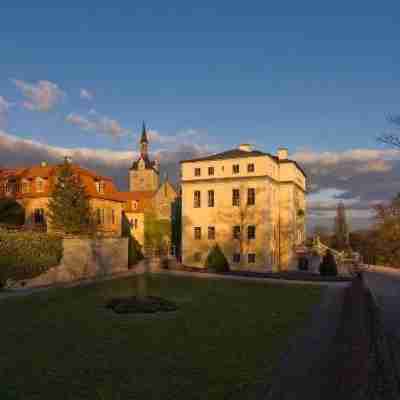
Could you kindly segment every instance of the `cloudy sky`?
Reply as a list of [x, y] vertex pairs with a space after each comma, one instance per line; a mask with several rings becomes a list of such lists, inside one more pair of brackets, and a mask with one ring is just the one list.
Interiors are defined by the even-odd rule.
[[173, 0], [165, 3], [148, 0], [131, 2], [112, 9], [109, 2], [97, 2], [95, 7], [72, 1], [64, 8], [49, 1], [41, 1], [40, 5], [17, 1], [2, 4], [0, 22], [0, 166], [26, 165], [43, 160], [55, 162], [67, 154], [82, 164], [114, 177], [121, 189], [127, 186], [127, 169], [135, 156], [141, 121], [145, 119], [151, 131], [152, 150], [172, 180], [177, 177], [177, 162], [181, 159], [235, 147], [239, 142], [250, 142], [260, 149], [273, 154], [278, 146], [287, 146], [292, 157], [301, 163], [310, 176], [310, 225], [331, 223], [337, 201], [344, 200], [354, 227], [365, 226], [371, 221], [370, 207], [375, 202], [389, 199], [399, 190], [400, 152], [378, 144], [375, 139], [380, 133], [397, 130], [386, 122], [388, 115], [400, 115], [400, 54], [397, 50], [400, 37], [398, 22], [400, 3], [388, 0], [383, 8], [378, 2], [338, 1], [330, 4], [319, 1], [290, 1], [249, 3], [205, 0], [195, 7], [192, 2]]

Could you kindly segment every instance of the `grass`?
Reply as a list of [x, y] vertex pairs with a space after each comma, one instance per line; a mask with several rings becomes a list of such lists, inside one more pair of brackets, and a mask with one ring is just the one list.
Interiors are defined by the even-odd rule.
[[200, 279], [159, 275], [153, 275], [149, 283], [149, 294], [162, 296], [179, 304], [178, 312], [152, 315], [118, 315], [103, 307], [105, 300], [115, 296], [134, 294], [136, 289], [136, 277], [99, 283], [91, 286], [51, 290], [23, 298], [9, 298], [0, 302], [1, 327], [0, 332], [0, 399], [78, 400], [83, 399], [111, 400], [134, 399], [192, 400], [199, 399], [229, 399], [260, 382], [268, 382], [270, 372], [291, 335], [303, 325], [313, 304], [319, 300], [321, 290], [312, 286], [274, 285], [266, 283]]

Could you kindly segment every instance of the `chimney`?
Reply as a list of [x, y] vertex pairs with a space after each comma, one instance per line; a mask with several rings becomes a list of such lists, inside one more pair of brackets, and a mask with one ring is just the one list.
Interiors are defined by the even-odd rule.
[[288, 159], [288, 149], [286, 148], [279, 148], [277, 151], [277, 156], [279, 160], [284, 160]]
[[239, 146], [239, 150], [247, 152], [251, 152], [252, 150], [252, 146], [249, 144], [240, 144]]
[[47, 165], [47, 161], [42, 161], [40, 164], [41, 167], [47, 167], [48, 163]]

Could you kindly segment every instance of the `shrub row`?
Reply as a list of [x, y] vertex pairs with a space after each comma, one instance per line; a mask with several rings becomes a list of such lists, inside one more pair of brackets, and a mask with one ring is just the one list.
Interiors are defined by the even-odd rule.
[[4, 285], [8, 279], [17, 280], [29, 279], [39, 275], [54, 266], [58, 265], [62, 257], [62, 241], [61, 237], [51, 234], [32, 232], [7, 232], [0, 229], [0, 287]]

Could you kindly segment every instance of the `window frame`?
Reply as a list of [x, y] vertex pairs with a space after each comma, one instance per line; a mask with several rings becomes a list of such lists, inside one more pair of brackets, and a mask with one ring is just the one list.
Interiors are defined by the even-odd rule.
[[[232, 190], [232, 206], [239, 207], [240, 207], [240, 189], [235, 188], [233, 189]], [[235, 195], [236, 193], [237, 195], [237, 196]]]
[[232, 173], [235, 175], [240, 173], [240, 164], [233, 164], [232, 167]]
[[196, 177], [200, 177], [201, 175], [201, 168], [199, 167], [195, 167], [194, 170], [194, 176]]
[[255, 264], [256, 262], [256, 253], [248, 253], [247, 256], [247, 263], [250, 264]]
[[215, 170], [213, 166], [209, 166], [208, 169], [208, 175], [210, 176], [214, 176], [214, 174]]
[[215, 207], [215, 192], [212, 188], [212, 190], [208, 190], [208, 207], [211, 208]]
[[241, 226], [239, 225], [234, 225], [232, 228], [232, 238], [240, 240], [241, 238], [241, 234], [242, 234], [241, 230]]
[[252, 173], [255, 172], [255, 165], [254, 163], [251, 163], [247, 164], [247, 171], [248, 173]]
[[237, 264], [241, 262], [241, 254], [239, 253], [233, 253], [232, 260], [233, 263]]
[[[194, 190], [193, 193], [193, 208], [201, 208], [201, 191], [199, 190]], [[198, 194], [198, 199], [197, 197]]]
[[202, 231], [201, 227], [195, 226], [197, 227], [193, 227], [193, 234], [194, 240], [201, 240], [202, 235]]
[[[248, 188], [247, 191], [247, 205], [253, 206], [254, 204], [255, 206], [256, 198], [256, 189], [254, 188]], [[251, 199], [252, 199], [252, 202], [248, 201]], [[251, 197], [250, 194], [250, 193], [252, 193]]]
[[[248, 225], [247, 228], [247, 239], [250, 240], [255, 240], [256, 238], [256, 226], [254, 225]], [[249, 233], [252, 232], [252, 234]]]

